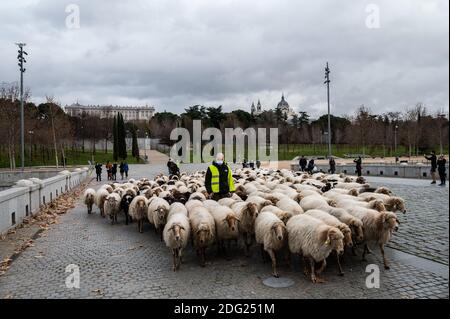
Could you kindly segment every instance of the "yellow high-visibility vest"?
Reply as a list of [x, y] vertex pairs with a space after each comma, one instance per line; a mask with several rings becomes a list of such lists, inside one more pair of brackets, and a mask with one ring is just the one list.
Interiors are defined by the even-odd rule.
[[[211, 188], [214, 194], [215, 193], [219, 193], [220, 191], [220, 181], [219, 172], [218, 168], [214, 165], [210, 165], [209, 168], [211, 172], [212, 177], [211, 178]], [[228, 172], [228, 183], [230, 193], [235, 191], [234, 181], [232, 175], [231, 169], [227, 164]]]

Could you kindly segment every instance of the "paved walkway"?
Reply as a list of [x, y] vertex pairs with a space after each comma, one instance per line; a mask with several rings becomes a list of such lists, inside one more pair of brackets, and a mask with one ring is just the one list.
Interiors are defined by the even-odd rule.
[[[419, 257], [426, 247], [423, 243], [436, 242], [435, 235], [419, 217], [423, 214], [422, 208], [423, 197], [412, 192], [408, 185], [396, 184], [388, 179], [381, 181], [406, 198], [409, 210], [391, 246], [410, 253], [406, 254], [395, 249], [387, 250], [391, 260], [391, 269], [387, 271], [380, 267], [380, 288], [366, 288], [366, 265], [371, 264], [382, 265], [378, 250], [368, 256], [368, 262], [361, 262], [359, 258], [346, 255], [344, 261], [345, 277], [338, 277], [335, 262], [331, 259], [325, 273], [328, 283], [313, 285], [303, 274], [298, 259], [294, 255], [292, 268], [287, 267], [281, 260], [279, 269], [280, 275], [294, 280], [294, 285], [287, 288], [269, 288], [262, 283], [263, 279], [270, 277], [270, 263], [262, 263], [258, 248], [254, 247], [251, 258], [243, 257], [242, 248], [233, 250], [231, 260], [216, 256], [215, 248], [207, 252], [207, 268], [200, 268], [195, 252], [191, 249], [187, 251], [180, 272], [174, 273], [171, 269], [171, 254], [151, 228], [146, 223], [143, 234], [137, 233], [136, 223], [126, 226], [121, 215], [117, 225], [110, 225], [109, 221], [100, 217], [97, 208], [94, 214], [88, 215], [80, 200], [74, 209], [61, 217], [60, 222], [44, 233], [12, 263], [6, 274], [0, 277], [0, 297], [5, 298], [243, 298], [449, 298], [448, 266]], [[441, 224], [448, 228], [448, 196], [439, 193], [428, 204], [430, 214], [435, 213], [442, 220]], [[165, 165], [131, 165], [130, 177], [137, 178], [144, 176], [151, 177], [167, 170]], [[66, 289], [65, 280], [69, 274], [65, 270], [70, 263], [80, 267], [80, 288]], [[433, 249], [429, 251], [438, 261], [448, 255], [448, 232], [443, 254]], [[206, 165], [183, 165], [182, 170], [198, 170]], [[432, 194], [439, 190], [423, 184], [424, 190]], [[418, 250], [409, 249], [408, 243], [414, 243]], [[403, 240], [413, 232], [417, 233], [408, 240]], [[93, 182], [91, 186], [100, 187], [99, 183]], [[421, 226], [414, 226], [418, 221]]]

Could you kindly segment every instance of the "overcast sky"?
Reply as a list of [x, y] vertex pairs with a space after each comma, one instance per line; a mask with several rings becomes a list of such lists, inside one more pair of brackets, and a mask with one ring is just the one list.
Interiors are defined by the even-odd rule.
[[[306, 111], [314, 116], [326, 112], [326, 90], [323, 82], [324, 64], [329, 61], [331, 68], [331, 101], [334, 114], [350, 114], [363, 103], [377, 113], [393, 110], [402, 110], [422, 101], [432, 112], [449, 108], [449, 0], [397, 0], [375, 1], [347, 0], [343, 1], [327, 0], [302, 1], [296, 0], [221, 0], [75, 1], [0, 0], [0, 82], [18, 81], [15, 41], [26, 42], [29, 55], [25, 80], [32, 93], [32, 101], [41, 103], [46, 94], [54, 95], [63, 105], [78, 101], [83, 104], [154, 105], [158, 111], [182, 112], [189, 105], [223, 106], [226, 111], [238, 108], [249, 110], [251, 102], [259, 98], [266, 109], [275, 107], [283, 91], [290, 105], [297, 111]], [[65, 12], [69, 4], [77, 4], [80, 13], [79, 28], [75, 28], [74, 11]]]

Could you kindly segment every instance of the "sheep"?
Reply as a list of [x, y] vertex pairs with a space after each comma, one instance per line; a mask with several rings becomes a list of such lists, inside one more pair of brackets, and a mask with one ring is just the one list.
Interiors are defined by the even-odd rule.
[[342, 208], [336, 208], [328, 206], [329, 207], [320, 207], [319, 209], [326, 212], [332, 216], [336, 217], [340, 221], [344, 223], [349, 226], [352, 231], [353, 238], [352, 241], [354, 243], [361, 243], [363, 239], [364, 234], [363, 229], [363, 225], [362, 221], [358, 218], [350, 214]]
[[257, 204], [250, 202], [235, 202], [230, 208], [235, 212], [237, 217], [240, 221], [239, 226], [239, 232], [243, 235], [246, 248], [246, 252], [245, 253], [248, 257], [250, 247], [252, 243], [252, 237], [254, 233], [254, 224], [258, 214]]
[[90, 214], [92, 213], [92, 209], [95, 199], [96, 193], [94, 189], [90, 188], [89, 188], [85, 190], [84, 195], [84, 202], [87, 206], [87, 210], [88, 214]]
[[104, 217], [105, 217], [104, 210], [104, 203], [106, 199], [106, 198], [109, 194], [108, 190], [104, 188], [101, 188], [97, 190], [95, 197], [95, 203], [98, 208], [99, 208], [101, 216]]
[[158, 197], [153, 197], [148, 200], [148, 205], [147, 216], [150, 223], [154, 225], [156, 233], [160, 232], [161, 241], [163, 241], [163, 230], [169, 210], [170, 210], [170, 205], [165, 199]]
[[390, 269], [390, 267], [384, 251], [384, 246], [391, 238], [393, 231], [397, 231], [399, 226], [399, 222], [395, 213], [387, 211], [383, 212], [378, 212], [374, 210], [370, 210], [366, 209], [362, 210], [358, 209], [350, 209], [349, 213], [359, 218], [363, 222], [364, 232], [364, 248], [362, 257], [362, 261], [366, 261], [365, 254], [370, 251], [369, 248], [370, 244], [378, 244], [383, 259], [384, 269]]
[[[326, 259], [333, 249], [339, 254], [343, 253], [343, 240], [344, 236], [340, 230], [335, 227], [326, 224], [320, 220], [304, 214], [291, 217], [286, 226], [288, 233], [288, 243], [291, 253], [295, 253], [303, 256], [305, 260], [309, 258], [310, 268], [310, 275], [312, 283], [323, 282], [325, 280], [319, 277], [320, 273], [326, 268]], [[322, 263], [316, 274], [315, 267], [317, 261]], [[305, 274], [307, 273], [306, 262], [305, 264]]]
[[286, 224], [289, 219], [293, 216], [295, 215], [290, 212], [286, 212], [275, 206], [271, 205], [272, 206], [266, 206], [261, 210], [261, 214], [263, 212], [270, 212], [274, 214]]
[[249, 196], [246, 200], [246, 202], [250, 202], [255, 204], [257, 207], [258, 211], [262, 211], [260, 210], [265, 206], [271, 205], [273, 204], [271, 201], [259, 196]]
[[121, 210], [123, 210], [125, 215], [125, 222], [127, 226], [130, 218], [131, 221], [131, 218], [129, 214], [129, 208], [132, 201], [134, 197], [133, 196], [129, 194], [126, 194], [122, 197], [120, 205]]
[[187, 216], [187, 212], [185, 208], [182, 204], [178, 203], [173, 203], [170, 208], [170, 211], [166, 225], [164, 227], [163, 234], [163, 238], [166, 245], [168, 247], [172, 250], [173, 260], [173, 271], [178, 270], [181, 264], [182, 256], [183, 251], [187, 245], [189, 239], [190, 233], [190, 225], [189, 220]]
[[134, 221], [135, 219], [138, 223], [138, 230], [141, 234], [143, 231], [143, 225], [144, 219], [147, 214], [147, 203], [148, 201], [146, 197], [142, 195], [137, 196], [132, 199], [129, 209], [129, 214]]
[[332, 200], [319, 195], [310, 195], [312, 196], [307, 196], [300, 201], [300, 205], [303, 210], [307, 211], [311, 209], [318, 209], [324, 206], [330, 206], [335, 207], [336, 203]]
[[206, 200], [202, 202], [204, 207], [206, 207], [210, 212], [218, 206], [220, 206], [218, 202], [213, 200]]
[[188, 212], [188, 216], [193, 208], [197, 206], [202, 206], [203, 208], [203, 203], [199, 200], [188, 200], [190, 201], [186, 202], [185, 206]]
[[386, 210], [394, 212], [398, 211], [404, 213], [405, 215], [406, 211], [406, 208], [404, 199], [400, 197], [395, 196], [391, 196], [381, 193], [363, 193], [357, 196], [363, 200], [368, 201], [376, 200], [374, 199], [382, 200]]
[[195, 206], [189, 213], [189, 217], [191, 225], [193, 236], [193, 243], [196, 250], [201, 259], [201, 266], [205, 268], [205, 254], [206, 248], [214, 243], [216, 235], [215, 224], [214, 218], [212, 216], [205, 207], [201, 206]]
[[[347, 224], [343, 223], [335, 217], [325, 212], [320, 210], [312, 209], [313, 210], [308, 210], [305, 214], [313, 217], [318, 219], [322, 221], [326, 224], [337, 228], [341, 231], [344, 236], [344, 246], [353, 247], [352, 236], [352, 232], [350, 228]], [[337, 262], [339, 271], [337, 275], [344, 275], [340, 261], [339, 255], [337, 255]]]
[[227, 241], [234, 240], [237, 242], [239, 235], [239, 229], [238, 225], [240, 220], [232, 209], [226, 206], [216, 205], [210, 212], [214, 219], [216, 227], [217, 244], [218, 248], [218, 252], [222, 251], [225, 252], [224, 242]]
[[276, 203], [276, 206], [284, 211], [292, 213], [294, 215], [298, 214], [302, 214], [304, 211], [300, 205], [295, 201], [289, 198], [284, 198], [282, 199]]
[[227, 206], [230, 207], [235, 203], [238, 201], [232, 198], [223, 198], [221, 199], [217, 202], [217, 203], [223, 206]]
[[113, 224], [117, 222], [117, 216], [120, 210], [121, 198], [119, 194], [113, 192], [107, 196], [105, 201], [104, 204], [104, 211], [106, 215], [110, 217], [111, 221], [112, 225]]
[[193, 193], [192, 193], [189, 198], [189, 200], [193, 200], [196, 199], [201, 201], [205, 201], [206, 199], [205, 195], [202, 193], [198, 191]]
[[276, 257], [275, 252], [281, 249], [285, 245], [287, 236], [286, 226], [277, 216], [270, 212], [266, 211], [259, 214], [255, 221], [255, 238], [257, 243], [261, 245], [261, 252], [264, 259], [264, 251], [266, 251], [270, 256], [272, 263], [272, 275], [277, 278], [279, 277], [276, 267]]
[[337, 207], [339, 207], [343, 208], [357, 206], [370, 209], [374, 209], [380, 212], [386, 210], [385, 206], [381, 200], [376, 200], [376, 199], [369, 202], [365, 202], [343, 199], [345, 200], [338, 200], [337, 203]]
[[102, 189], [106, 189], [109, 193], [112, 193], [113, 192], [113, 188], [112, 186], [108, 184], [105, 184], [101, 186]]

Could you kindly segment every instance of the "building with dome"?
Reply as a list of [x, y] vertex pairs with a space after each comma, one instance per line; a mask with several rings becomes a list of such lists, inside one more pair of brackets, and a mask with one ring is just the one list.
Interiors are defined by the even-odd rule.
[[279, 111], [280, 109], [282, 113], [288, 120], [292, 119], [292, 118], [295, 114], [294, 110], [293, 110], [285, 99], [284, 94], [282, 94], [282, 97], [280, 102], [278, 103], [277, 108]]

